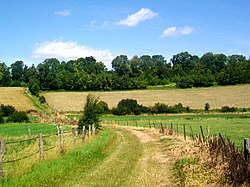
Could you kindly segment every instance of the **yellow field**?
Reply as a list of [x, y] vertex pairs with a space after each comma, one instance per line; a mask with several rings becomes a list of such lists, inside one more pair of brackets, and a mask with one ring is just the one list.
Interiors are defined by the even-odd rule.
[[173, 105], [181, 102], [184, 106], [188, 106], [194, 109], [204, 109], [205, 103], [209, 103], [211, 108], [220, 108], [223, 106], [231, 106], [245, 108], [243, 107], [250, 108], [250, 84], [245, 85], [217, 87], [205, 88], [179, 89], [169, 90], [147, 90], [125, 91], [99, 92], [50, 92], [42, 94], [46, 97], [46, 100], [51, 107], [59, 111], [81, 111], [83, 107], [87, 94], [91, 93], [95, 95], [100, 96], [100, 100], [102, 100], [108, 103], [109, 108], [115, 107], [120, 100], [129, 98], [137, 100], [139, 104], [146, 106], [153, 106], [156, 102], [164, 103], [169, 105]]
[[36, 110], [36, 109], [33, 105], [31, 101], [23, 92], [24, 88], [16, 87], [0, 87], [0, 104], [9, 105], [10, 105], [14, 106], [17, 110], [21, 111]]

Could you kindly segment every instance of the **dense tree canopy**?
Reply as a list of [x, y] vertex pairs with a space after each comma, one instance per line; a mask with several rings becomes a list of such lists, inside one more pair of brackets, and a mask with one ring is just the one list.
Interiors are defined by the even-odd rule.
[[229, 85], [246, 83], [250, 83], [250, 60], [242, 55], [237, 55], [227, 56], [223, 54], [214, 54], [210, 52], [204, 54], [200, 57], [184, 52], [174, 55], [168, 63], [162, 55], [149, 55], [135, 56], [130, 59], [125, 55], [118, 56], [111, 62], [112, 66], [112, 70], [108, 70], [102, 62], [98, 62], [92, 57], [81, 58], [74, 60], [60, 62], [58, 59], [54, 58], [47, 59], [35, 67], [35, 65], [29, 67], [22, 61], [16, 61], [8, 67], [4, 62], [0, 62], [0, 86], [29, 86], [30, 90], [36, 95], [39, 89], [44, 90], [111, 90], [137, 89], [141, 89], [145, 88], [149, 85], [164, 85], [174, 81], [179, 88], [204, 87], [215, 85]]

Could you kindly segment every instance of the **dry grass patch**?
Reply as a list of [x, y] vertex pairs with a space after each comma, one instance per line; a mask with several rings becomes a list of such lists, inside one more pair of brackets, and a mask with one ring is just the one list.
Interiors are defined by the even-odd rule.
[[18, 111], [24, 111], [33, 110], [37, 109], [33, 106], [32, 102], [23, 92], [25, 88], [17, 87], [0, 87], [0, 104], [9, 105], [11, 105], [15, 107]]
[[90, 93], [100, 96], [100, 100], [107, 101], [109, 108], [116, 107], [120, 100], [128, 98], [137, 100], [139, 104], [146, 106], [153, 106], [156, 102], [165, 103], [169, 105], [174, 105], [181, 102], [184, 106], [188, 106], [195, 109], [204, 109], [205, 103], [209, 103], [211, 108], [220, 108], [223, 106], [237, 107], [246, 108], [250, 108], [250, 84], [246, 84], [247, 85], [227, 86], [220, 87], [202, 88], [182, 89], [168, 90], [146, 90], [124, 91], [100, 92], [49, 92], [43, 94], [51, 107], [59, 111], [81, 111], [83, 107], [86, 97]]

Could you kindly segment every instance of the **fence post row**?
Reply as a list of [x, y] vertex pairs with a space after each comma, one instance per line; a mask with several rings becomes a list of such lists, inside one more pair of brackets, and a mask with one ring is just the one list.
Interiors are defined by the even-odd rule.
[[40, 160], [43, 160], [44, 158], [44, 154], [43, 145], [42, 134], [40, 134], [38, 135], [39, 143], [39, 156]]
[[245, 138], [244, 141], [244, 155], [246, 162], [249, 162], [250, 160], [249, 158], [250, 154], [250, 143], [248, 138]]
[[3, 160], [5, 148], [5, 144], [4, 140], [0, 140], [0, 177], [4, 176], [3, 175]]

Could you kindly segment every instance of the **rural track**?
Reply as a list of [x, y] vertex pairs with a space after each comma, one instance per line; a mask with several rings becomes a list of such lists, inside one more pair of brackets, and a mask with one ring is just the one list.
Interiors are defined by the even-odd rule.
[[113, 126], [112, 128], [116, 134], [117, 138], [117, 145], [110, 155], [101, 163], [97, 165], [84, 177], [73, 182], [72, 181], [64, 186], [129, 186], [133, 187], [162, 186], [173, 186], [174, 183], [171, 177], [173, 165], [177, 157], [172, 153], [172, 144], [160, 142], [160, 135], [156, 130], [139, 128], [127, 127]]

